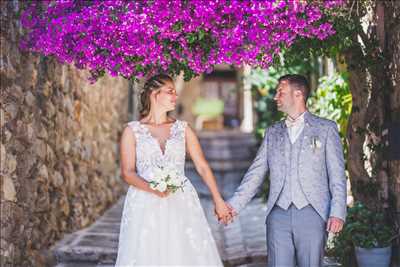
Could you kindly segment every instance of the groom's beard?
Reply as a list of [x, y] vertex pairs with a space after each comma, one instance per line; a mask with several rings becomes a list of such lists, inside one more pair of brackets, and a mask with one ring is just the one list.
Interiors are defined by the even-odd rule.
[[287, 114], [287, 112], [285, 108], [281, 105], [279, 107], [277, 104], [277, 110], [286, 114]]

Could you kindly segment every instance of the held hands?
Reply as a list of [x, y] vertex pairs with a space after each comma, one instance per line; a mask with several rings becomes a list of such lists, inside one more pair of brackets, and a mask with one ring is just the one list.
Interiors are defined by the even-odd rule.
[[233, 208], [228, 204], [222, 200], [221, 201], [217, 201], [215, 204], [215, 208], [214, 212], [216, 217], [217, 217], [218, 221], [223, 223], [226, 225], [234, 221], [233, 220], [233, 219], [237, 214]]

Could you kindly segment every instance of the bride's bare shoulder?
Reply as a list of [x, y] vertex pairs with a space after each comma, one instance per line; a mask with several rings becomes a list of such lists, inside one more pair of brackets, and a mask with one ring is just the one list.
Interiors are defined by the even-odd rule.
[[130, 129], [131, 131], [135, 131], [139, 125], [140, 123], [140, 122], [136, 120], [132, 120], [132, 121], [127, 122], [124, 124], [123, 125], [123, 129], [125, 130], [129, 129], [128, 130]]
[[126, 138], [135, 140], [135, 133], [138, 129], [139, 125], [139, 121], [134, 120], [128, 122], [123, 125], [122, 136], [123, 139], [127, 139]]

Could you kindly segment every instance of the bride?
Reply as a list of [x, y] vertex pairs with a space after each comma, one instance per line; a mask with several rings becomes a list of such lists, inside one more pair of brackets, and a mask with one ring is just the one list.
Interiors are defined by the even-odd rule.
[[[184, 174], [185, 153], [189, 153], [195, 165], [196, 169], [210, 190], [215, 206], [215, 212], [219, 220], [226, 222], [230, 219], [230, 210], [222, 198], [211, 170], [205, 159], [198, 140], [194, 132], [185, 122], [169, 117], [167, 113], [175, 108], [177, 96], [172, 78], [166, 75], [161, 74], [152, 77], [145, 83], [141, 98], [142, 107], [140, 120], [129, 122], [121, 137], [121, 169], [123, 178], [129, 185], [122, 215], [116, 266], [223, 266], [209, 226], [207, 222], [196, 191]], [[173, 168], [176, 174], [175, 180], [181, 181], [177, 188], [167, 186], [160, 180], [155, 180], [166, 167]]]

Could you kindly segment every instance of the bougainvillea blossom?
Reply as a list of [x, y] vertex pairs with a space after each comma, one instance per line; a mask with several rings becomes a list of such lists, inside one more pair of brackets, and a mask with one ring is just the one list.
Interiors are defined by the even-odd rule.
[[201, 73], [211, 71], [214, 65], [223, 63], [238, 65], [247, 64], [264, 68], [270, 65], [283, 47], [288, 47], [298, 38], [317, 38], [322, 40], [335, 33], [332, 25], [324, 21], [323, 10], [336, 8], [342, 4], [342, 0], [318, 1], [280, 0], [251, 1], [231, 0], [168, 0], [146, 1], [100, 0], [56, 0], [47, 2], [34, 1], [28, 5], [21, 17], [22, 24], [27, 31], [21, 46], [46, 55], [52, 55], [62, 62], [73, 63], [79, 68], [90, 69], [94, 80], [106, 72], [114, 76], [120, 75], [129, 79], [153, 74], [161, 71], [173, 74], [184, 72], [187, 79]]

